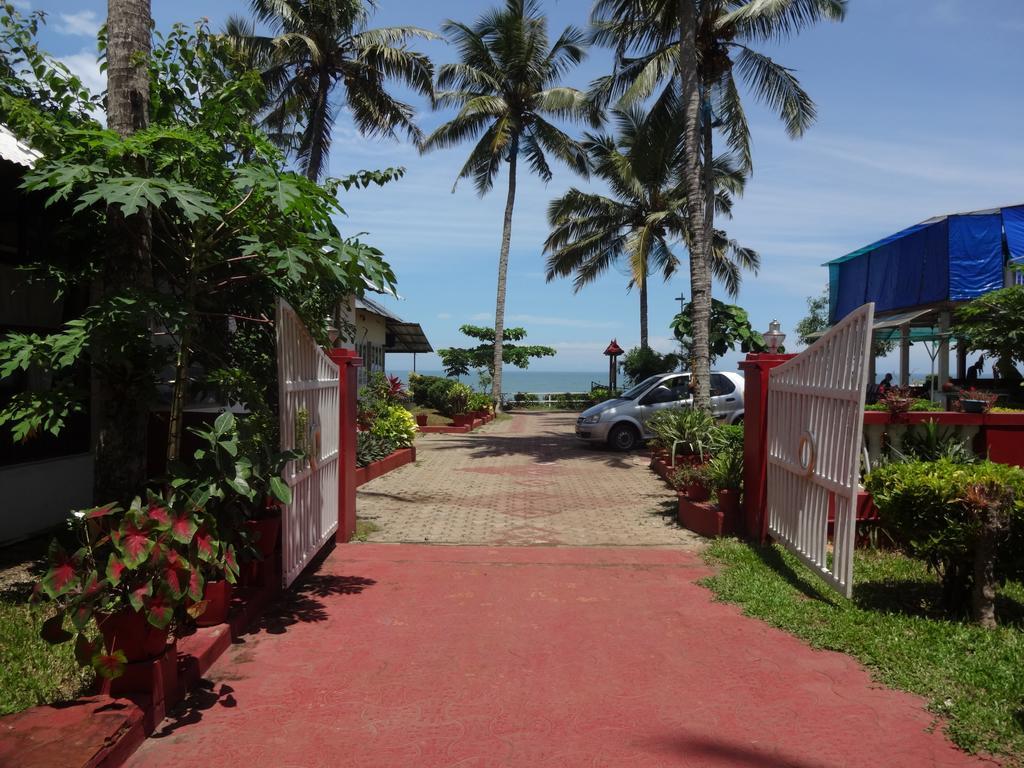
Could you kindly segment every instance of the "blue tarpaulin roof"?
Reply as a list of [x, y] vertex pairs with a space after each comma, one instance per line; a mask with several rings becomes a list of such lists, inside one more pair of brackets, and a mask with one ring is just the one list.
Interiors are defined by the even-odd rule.
[[1024, 263], [1024, 205], [1000, 209], [943, 216], [917, 224], [828, 263], [830, 291], [830, 322], [835, 323], [866, 302], [875, 301], [875, 310], [879, 313], [950, 301], [966, 301], [1004, 286], [1003, 268], [1008, 259]]

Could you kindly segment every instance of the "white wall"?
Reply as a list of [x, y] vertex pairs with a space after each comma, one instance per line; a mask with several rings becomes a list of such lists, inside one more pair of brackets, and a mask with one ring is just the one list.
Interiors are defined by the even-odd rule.
[[45, 532], [63, 523], [71, 510], [90, 508], [92, 499], [93, 461], [91, 453], [20, 464], [0, 469], [0, 545]]

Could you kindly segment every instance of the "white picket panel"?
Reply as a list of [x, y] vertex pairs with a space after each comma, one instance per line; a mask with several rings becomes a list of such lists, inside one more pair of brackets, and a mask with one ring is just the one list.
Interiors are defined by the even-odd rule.
[[[767, 502], [770, 533], [843, 595], [850, 598], [864, 408], [875, 305], [868, 303], [846, 317], [801, 354], [770, 371], [767, 422]], [[830, 496], [834, 501], [835, 514], [832, 559], [829, 565], [827, 536]]]
[[340, 412], [339, 369], [316, 343], [295, 312], [284, 300], [278, 299], [276, 325], [280, 403], [280, 440], [282, 449], [300, 448], [308, 452], [309, 460], [288, 463], [283, 478], [292, 489], [292, 503], [285, 507], [282, 518], [282, 569], [284, 586], [288, 587], [338, 529], [340, 430]]

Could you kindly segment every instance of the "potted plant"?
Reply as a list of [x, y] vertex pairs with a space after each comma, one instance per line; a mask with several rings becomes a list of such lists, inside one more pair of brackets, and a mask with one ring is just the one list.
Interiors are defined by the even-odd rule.
[[[136, 497], [127, 510], [114, 503], [71, 514], [69, 525], [78, 547], [70, 553], [56, 540], [50, 545], [49, 568], [36, 591], [57, 604], [58, 612], [43, 625], [42, 636], [52, 644], [74, 640], [76, 658], [82, 665], [92, 665], [100, 676], [113, 679], [122, 675], [126, 664], [159, 656], [166, 648], [169, 626], [185, 600], [200, 600], [204, 585], [197, 558], [199, 550], [195, 540], [204, 516], [201, 509], [181, 498], [162, 499], [151, 495], [147, 503]], [[93, 617], [102, 635], [102, 647], [91, 642], [84, 631]]]
[[429, 414], [425, 413], [416, 413], [415, 416], [416, 422], [418, 427], [424, 427], [428, 425]]
[[452, 419], [455, 426], [471, 426], [472, 418], [469, 414], [469, 403], [473, 393], [466, 384], [456, 383], [449, 388], [446, 398], [446, 407], [447, 415]]
[[490, 412], [491, 404], [490, 397], [483, 393], [473, 393], [470, 398], [468, 404], [468, 408], [471, 416], [475, 419], [485, 420]]
[[733, 515], [733, 520], [739, 511], [740, 496], [743, 483], [743, 433], [741, 427], [723, 427], [719, 430], [738, 430], [738, 435], [729, 433], [722, 434], [717, 432], [713, 438], [714, 444], [714, 455], [708, 463], [708, 474], [710, 482], [716, 490], [720, 509], [727, 516]]
[[671, 477], [671, 482], [680, 494], [685, 496], [692, 501], [702, 502], [708, 500], [710, 495], [708, 490], [709, 482], [707, 464], [684, 464], [676, 469]]
[[961, 411], [967, 413], [988, 413], [998, 399], [998, 394], [969, 388], [970, 389], [960, 391], [958, 404]]
[[201, 600], [193, 602], [187, 610], [199, 628], [213, 626], [226, 622], [228, 616], [233, 589], [239, 573], [239, 567], [235, 548], [233, 544], [220, 540], [216, 534], [215, 521], [209, 520], [195, 533], [194, 544], [200, 572], [204, 581]]

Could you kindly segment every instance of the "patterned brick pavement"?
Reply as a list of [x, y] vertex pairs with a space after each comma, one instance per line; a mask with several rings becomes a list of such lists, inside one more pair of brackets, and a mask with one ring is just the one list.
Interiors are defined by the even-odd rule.
[[573, 435], [574, 414], [523, 412], [467, 435], [422, 435], [417, 441], [417, 461], [360, 487], [357, 500], [358, 517], [373, 521], [381, 529], [370, 536], [370, 541], [502, 545], [647, 545], [699, 547], [700, 538], [675, 524], [676, 498], [648, 468], [646, 453], [625, 454], [583, 446]]

